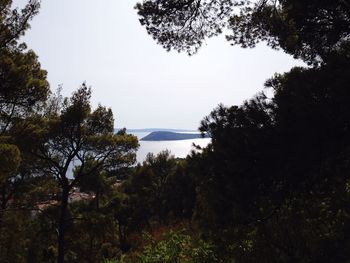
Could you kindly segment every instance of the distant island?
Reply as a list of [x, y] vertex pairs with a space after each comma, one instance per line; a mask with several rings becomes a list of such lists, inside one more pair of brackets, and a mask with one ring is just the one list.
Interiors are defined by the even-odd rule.
[[[150, 132], [162, 131], [177, 132], [198, 132], [198, 130], [185, 129], [181, 129], [159, 128], [148, 128], [132, 129], [128, 129], [130, 128], [126, 129], [127, 133], [136, 133], [145, 132], [143, 133]], [[115, 132], [117, 132], [123, 128], [117, 128], [116, 127]]]
[[[199, 138], [203, 138], [203, 136], [201, 134], [197, 133], [181, 133], [166, 131], [154, 131], [149, 134], [141, 139], [141, 141], [163, 141], [180, 140], [195, 139]], [[205, 135], [204, 137], [207, 138], [209, 137]]]

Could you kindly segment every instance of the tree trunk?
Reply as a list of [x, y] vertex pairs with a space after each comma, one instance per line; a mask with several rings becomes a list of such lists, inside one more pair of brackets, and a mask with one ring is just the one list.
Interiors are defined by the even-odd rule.
[[99, 195], [100, 197], [99, 191], [97, 191], [95, 196], [96, 206], [97, 211], [99, 208]]
[[69, 190], [67, 186], [67, 188], [62, 190], [62, 197], [60, 211], [60, 215], [58, 225], [58, 254], [57, 263], [64, 263], [65, 247], [65, 238], [66, 224], [66, 220], [68, 205]]
[[2, 188], [1, 200], [1, 204], [0, 209], [1, 209], [0, 214], [0, 233], [1, 231], [2, 227], [3, 223], [2, 225], [4, 214], [5, 212], [7, 207], [8, 199], [5, 193], [5, 187]]
[[128, 244], [127, 237], [125, 231], [125, 230], [121, 225], [118, 221], [119, 243], [120, 244], [119, 247], [120, 248], [122, 252], [128, 252], [129, 248], [130, 250], [130, 245]]

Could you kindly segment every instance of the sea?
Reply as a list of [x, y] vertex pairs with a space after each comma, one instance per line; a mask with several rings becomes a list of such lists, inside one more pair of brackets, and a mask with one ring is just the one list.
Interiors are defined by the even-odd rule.
[[[169, 150], [171, 154], [178, 158], [185, 158], [191, 151], [195, 149], [193, 145], [197, 145], [201, 147], [206, 147], [210, 143], [211, 139], [209, 138], [201, 138], [184, 140], [162, 141], [141, 141], [141, 139], [151, 133], [153, 130], [147, 131], [141, 130], [127, 130], [127, 132], [136, 136], [139, 140], [140, 146], [137, 153], [137, 162], [142, 163], [145, 159], [148, 153], [158, 154], [160, 152], [164, 150]], [[177, 132], [182, 133], [180, 132], [191, 133], [200, 133], [197, 131], [193, 131], [175, 130], [174, 128], [173, 132]], [[153, 129], [156, 131], [161, 131], [164, 129]]]
[[[209, 138], [203, 138], [183, 140], [165, 141], [141, 141], [141, 139], [149, 134], [154, 131], [166, 131], [192, 133], [200, 133], [197, 131], [186, 130], [164, 129], [140, 129], [138, 130], [127, 130], [127, 133], [135, 135], [139, 140], [140, 147], [138, 149], [136, 158], [138, 163], [142, 163], [145, 159], [148, 153], [158, 154], [160, 152], [165, 150], [169, 150], [171, 154], [178, 158], [185, 158], [191, 151], [195, 149], [193, 145], [196, 145], [202, 147], [206, 147], [210, 143], [211, 139]], [[77, 161], [71, 164], [68, 170], [67, 174], [68, 178], [73, 178], [73, 168], [81, 163]]]

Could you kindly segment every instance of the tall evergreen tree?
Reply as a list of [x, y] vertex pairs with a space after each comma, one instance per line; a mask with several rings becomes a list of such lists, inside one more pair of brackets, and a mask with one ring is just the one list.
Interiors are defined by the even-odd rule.
[[[64, 262], [65, 248], [65, 237], [69, 215], [69, 198], [72, 190], [83, 177], [94, 175], [100, 169], [108, 170], [121, 168], [131, 165], [135, 162], [135, 152], [138, 147], [138, 142], [136, 137], [127, 134], [122, 130], [116, 134], [114, 132], [114, 121], [112, 111], [104, 107], [99, 106], [92, 112], [90, 102], [91, 91], [84, 83], [82, 87], [73, 93], [72, 97], [64, 99], [61, 109], [55, 112], [50, 110], [44, 117], [29, 119], [22, 123], [22, 136], [17, 137], [23, 139], [26, 144], [30, 139], [32, 144], [28, 149], [31, 153], [43, 163], [42, 169], [55, 177], [61, 190], [60, 197], [60, 211], [57, 225], [58, 235], [58, 255], [57, 262], [60, 263]], [[73, 179], [72, 168], [76, 165], [80, 167], [75, 171]]]
[[30, 20], [37, 14], [39, 7], [39, 1], [30, 1], [21, 11], [12, 8], [12, 1], [5, 0], [0, 2], [0, 156], [2, 169], [1, 173], [0, 192], [1, 197], [0, 202], [0, 215], [1, 221], [11, 200], [14, 204], [15, 195], [20, 192], [19, 188], [30, 174], [28, 163], [30, 165], [29, 157], [24, 154], [15, 142], [12, 132], [17, 123], [31, 115], [40, 111], [45, 102], [49, 92], [49, 85], [46, 79], [47, 72], [42, 69], [36, 55], [33, 51], [27, 49], [25, 44], [17, 42], [28, 28]]

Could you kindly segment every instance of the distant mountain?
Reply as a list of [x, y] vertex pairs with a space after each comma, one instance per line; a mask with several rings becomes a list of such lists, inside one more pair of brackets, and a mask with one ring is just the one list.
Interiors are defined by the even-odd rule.
[[152, 132], [148, 135], [142, 138], [141, 141], [161, 141], [180, 140], [195, 139], [199, 138], [203, 138], [201, 134], [197, 133], [179, 133], [168, 131], [156, 131]]

